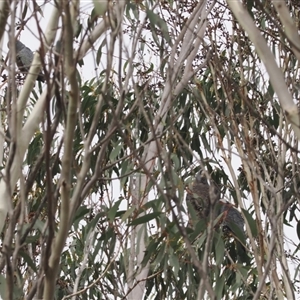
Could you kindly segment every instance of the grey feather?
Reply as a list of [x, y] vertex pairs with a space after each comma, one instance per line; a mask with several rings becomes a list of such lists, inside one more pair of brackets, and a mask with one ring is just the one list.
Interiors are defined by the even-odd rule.
[[[34, 55], [32, 51], [21, 42], [18, 39], [16, 42], [16, 62], [18, 66], [18, 67], [23, 74], [27, 75], [29, 71], [31, 65], [33, 61]], [[42, 72], [40, 72], [37, 78], [37, 81], [45, 82], [44, 76]]]
[[200, 172], [196, 174], [196, 179], [194, 182], [190, 191], [187, 195], [186, 200], [191, 203], [196, 211], [199, 218], [207, 218], [211, 210], [215, 203], [217, 203], [216, 208], [216, 216], [224, 213], [222, 221], [222, 225], [224, 229], [227, 228], [233, 233], [238, 233], [235, 231], [240, 231], [245, 238], [244, 225], [244, 220], [240, 212], [231, 204], [229, 202], [225, 203], [220, 200], [220, 191], [217, 185], [210, 179], [210, 186], [205, 175], [201, 169]]
[[220, 199], [220, 192], [217, 186], [211, 180], [211, 185], [209, 185], [206, 177], [203, 171], [201, 170], [196, 174], [196, 179], [193, 184], [190, 193], [187, 194], [186, 200], [190, 202], [193, 206], [196, 211], [199, 218], [208, 218], [211, 207], [216, 201]]
[[246, 237], [244, 229], [245, 222], [241, 214], [237, 209], [233, 207], [233, 205], [228, 202], [226, 203], [220, 201], [220, 207], [219, 214], [224, 213], [224, 219], [222, 224], [224, 229], [228, 228], [228, 229], [236, 235], [239, 235], [237, 231], [240, 231], [240, 235], [241, 233], [244, 239], [246, 238]]

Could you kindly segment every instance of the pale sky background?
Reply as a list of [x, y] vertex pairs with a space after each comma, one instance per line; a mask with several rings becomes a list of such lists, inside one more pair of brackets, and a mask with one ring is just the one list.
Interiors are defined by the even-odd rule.
[[[21, 42], [22, 42], [33, 51], [36, 51], [39, 47], [40, 43], [37, 29], [36, 22], [32, 17], [26, 25], [25, 29], [21, 33], [19, 38]], [[100, 71], [96, 69], [95, 56], [96, 52], [90, 51], [88, 55], [84, 58], [84, 65], [80, 69], [84, 81], [93, 78]], [[43, 15], [38, 14], [39, 24], [43, 30], [45, 30], [52, 12], [53, 6], [51, 0], [48, 4], [44, 5], [44, 1], [35, 1], [40, 4]], [[84, 11], [81, 15], [82, 21], [85, 25], [88, 18], [93, 8], [93, 4], [91, 0], [89, 1], [81, 1], [81, 11]], [[6, 34], [4, 38], [3, 46], [3, 56], [5, 56], [8, 50], [7, 43], [8, 35]], [[28, 0], [29, 6], [27, 14], [27, 19], [31, 14], [33, 7], [32, 2]], [[20, 16], [19, 10], [16, 15], [17, 17]], [[7, 24], [6, 28], [6, 32], [8, 31], [9, 27]], [[74, 43], [75, 49], [77, 43], [74, 39]], [[59, 32], [56, 37], [59, 38]], [[96, 47], [97, 46], [100, 42], [96, 43]]]

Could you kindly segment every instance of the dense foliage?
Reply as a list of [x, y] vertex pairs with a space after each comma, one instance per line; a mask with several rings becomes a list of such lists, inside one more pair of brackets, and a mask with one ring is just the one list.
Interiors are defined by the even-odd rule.
[[[60, 1], [39, 3], [35, 1], [23, 1], [1, 4], [7, 32], [0, 33], [11, 41], [19, 34], [20, 40], [31, 48], [25, 36], [35, 34], [42, 70], [46, 78], [45, 84], [35, 83], [29, 75], [25, 78], [15, 67], [15, 50], [12, 46], [4, 59], [8, 66], [2, 68], [1, 136], [2, 158], [0, 218], [4, 221], [0, 265], [0, 294], [3, 299], [140, 299], [182, 299], [294, 299], [299, 292], [299, 192], [298, 139], [288, 111], [277, 94], [265, 61], [255, 46], [248, 28], [240, 25], [225, 1], [106, 1], [79, 5], [79, 1]], [[272, 52], [289, 93], [298, 107], [300, 35], [290, 40], [284, 21], [272, 1], [248, 0], [243, 2], [246, 15], [250, 16]], [[223, 197], [239, 208], [245, 220], [247, 235], [246, 253], [241, 252], [235, 237], [226, 235], [218, 225], [219, 219], [195, 220], [195, 211], [185, 203], [186, 191], [200, 168], [207, 170], [207, 177], [219, 185]], [[281, 3], [287, 9], [297, 33], [300, 29], [298, 0]], [[41, 26], [43, 19], [49, 20], [48, 29]], [[53, 15], [47, 16], [47, 10], [53, 10]]]

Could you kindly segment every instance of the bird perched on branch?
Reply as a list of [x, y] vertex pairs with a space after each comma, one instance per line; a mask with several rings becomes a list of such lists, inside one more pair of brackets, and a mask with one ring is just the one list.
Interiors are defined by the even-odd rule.
[[201, 170], [196, 174], [196, 178], [190, 190], [188, 190], [186, 200], [191, 203], [195, 210], [199, 219], [208, 218], [212, 205], [219, 201], [220, 197], [220, 191], [218, 187], [212, 181], [210, 186], [204, 174], [205, 173]]
[[232, 233], [236, 236], [241, 237], [244, 241], [246, 236], [244, 230], [244, 220], [241, 214], [233, 205], [228, 202], [223, 202], [220, 198], [220, 191], [216, 184], [211, 180], [209, 184], [205, 175], [201, 169], [197, 174], [194, 182], [191, 189], [188, 190], [186, 200], [191, 203], [195, 210], [199, 219], [207, 219], [211, 210], [214, 210], [215, 216], [216, 217], [219, 215], [223, 214], [220, 220], [222, 225], [224, 233]]
[[[18, 40], [16, 40], [16, 62], [18, 66], [18, 67], [23, 74], [26, 75], [29, 73], [29, 70], [33, 61], [33, 59], [34, 55], [32, 51], [21, 42]], [[45, 81], [44, 74], [41, 72], [40, 72], [37, 77], [37, 81], [43, 82]]]

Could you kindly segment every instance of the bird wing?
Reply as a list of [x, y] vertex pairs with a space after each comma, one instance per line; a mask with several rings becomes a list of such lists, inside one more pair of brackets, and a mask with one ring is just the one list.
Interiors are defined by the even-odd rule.
[[26, 47], [17, 53], [16, 57], [16, 61], [19, 68], [21, 72], [29, 73], [28, 72], [29, 70], [33, 60], [33, 52], [28, 48]]
[[245, 224], [244, 220], [240, 212], [236, 209], [235, 209], [233, 205], [229, 203], [224, 203], [220, 201], [221, 206], [220, 211], [220, 213], [224, 213], [223, 222], [223, 226], [227, 226], [232, 232], [233, 233], [239, 237], [241, 235], [245, 238], [244, 224]]
[[203, 217], [202, 214], [203, 207], [201, 201], [197, 195], [195, 195], [193, 191], [189, 189], [187, 189], [186, 201], [192, 204], [192, 205], [198, 216], [198, 217], [202, 218]]
[[[18, 66], [18, 67], [23, 74], [28, 74], [30, 68], [33, 61], [34, 54], [33, 53], [28, 47], [24, 47], [23, 49], [18, 52], [17, 53], [16, 58], [16, 62]], [[37, 76], [37, 80], [43, 82], [45, 81], [44, 75], [41, 71]]]

